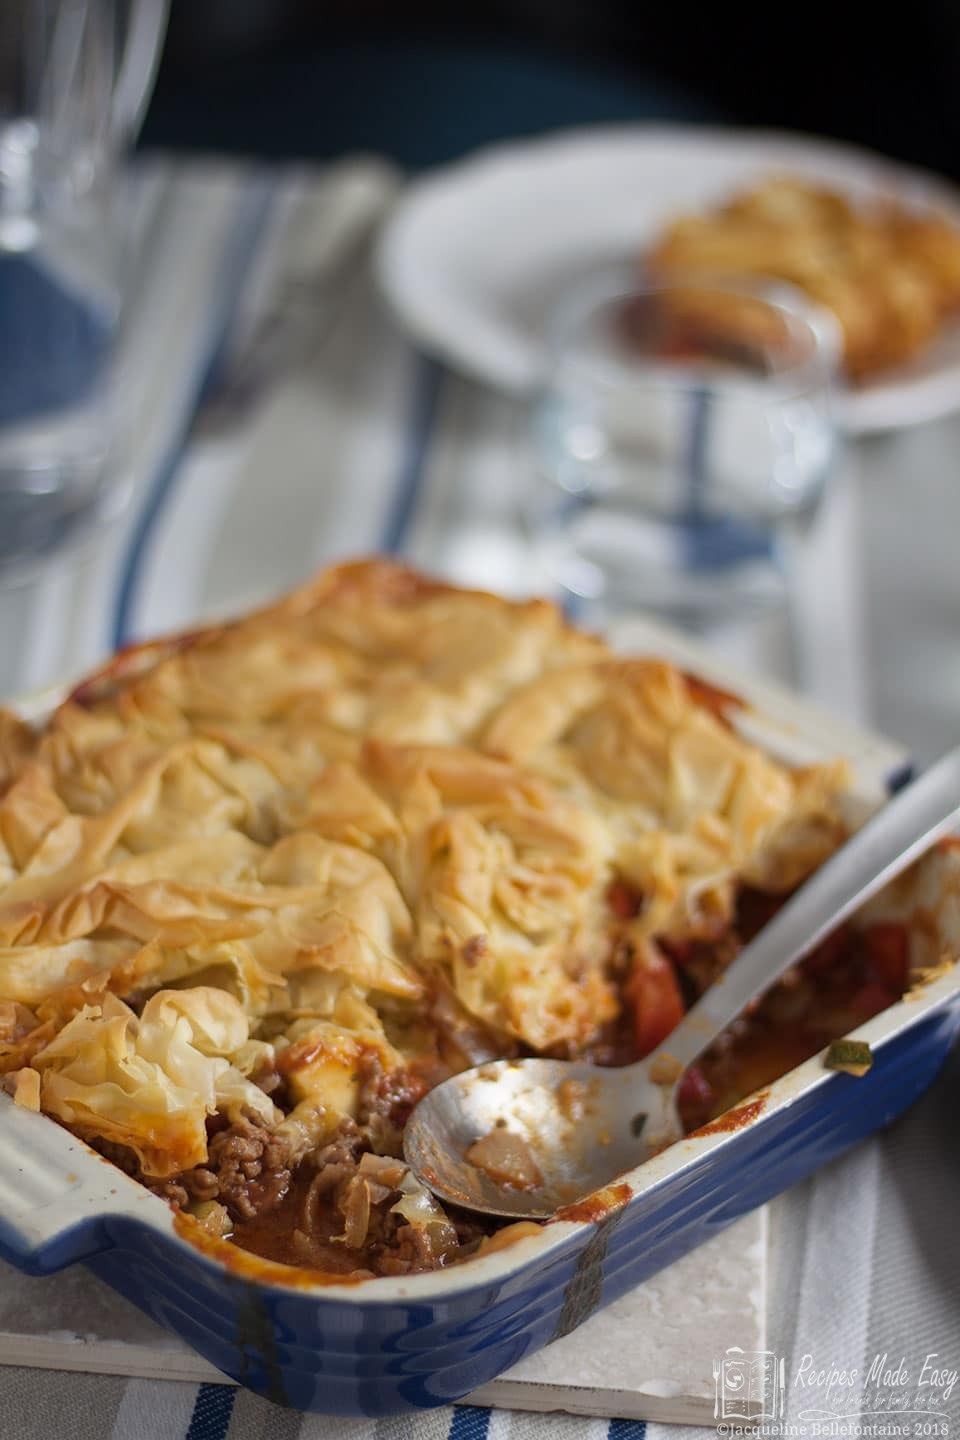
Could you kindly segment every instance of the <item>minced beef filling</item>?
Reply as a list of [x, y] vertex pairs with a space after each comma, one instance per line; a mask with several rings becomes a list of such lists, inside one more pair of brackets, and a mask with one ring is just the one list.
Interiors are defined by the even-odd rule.
[[[387, 1072], [371, 1050], [359, 1059], [356, 1115], [301, 1158], [251, 1110], [232, 1121], [218, 1114], [208, 1119], [208, 1158], [203, 1165], [161, 1182], [143, 1176], [133, 1151], [106, 1141], [93, 1142], [102, 1153], [177, 1208], [190, 1211], [215, 1234], [230, 1233], [239, 1246], [271, 1260], [353, 1277], [414, 1273], [453, 1263], [472, 1254], [497, 1223], [442, 1207], [415, 1186], [402, 1158], [402, 1132], [412, 1110], [431, 1083], [416, 1071]], [[902, 925], [878, 923], [856, 933], [843, 926], [793, 969], [723, 1035], [685, 1075], [679, 1098], [686, 1129], [699, 1126], [893, 1001], [908, 984], [908, 944]], [[744, 892], [734, 927], [713, 941], [663, 945], [683, 1009], [704, 992], [779, 903], [775, 898]], [[629, 1004], [586, 1053], [597, 1064], [624, 1064], [638, 1057], [638, 1041]], [[256, 1079], [285, 1112], [291, 1106], [283, 1073], [273, 1068]]]
[[332, 1137], [293, 1166], [286, 1142], [249, 1111], [231, 1125], [214, 1115], [208, 1123], [210, 1134], [207, 1162], [170, 1179], [152, 1180], [142, 1175], [135, 1153], [104, 1141], [97, 1148], [177, 1209], [203, 1214], [205, 1204], [228, 1216], [235, 1242], [265, 1258], [336, 1273], [359, 1275], [398, 1275], [434, 1269], [471, 1253], [494, 1226], [475, 1218], [437, 1210], [437, 1223], [426, 1227], [409, 1224], [402, 1207], [407, 1169], [401, 1158], [403, 1123], [426, 1087], [414, 1076], [386, 1073], [373, 1054], [362, 1062], [357, 1121], [345, 1119]]
[[185, 1174], [182, 1180], [193, 1199], [200, 1200], [217, 1200], [225, 1206], [233, 1220], [247, 1219], [275, 1208], [288, 1190], [291, 1180], [287, 1145], [270, 1132], [256, 1117], [245, 1117], [213, 1136], [210, 1142], [208, 1164]]
[[168, 1179], [156, 1180], [143, 1175], [136, 1154], [127, 1147], [102, 1140], [92, 1142], [99, 1153], [136, 1178], [177, 1209], [186, 1209], [193, 1202], [217, 1202], [225, 1207], [234, 1223], [274, 1209], [289, 1189], [292, 1177], [287, 1146], [254, 1115], [245, 1114], [239, 1121], [214, 1131], [210, 1139], [207, 1163]]
[[410, 1113], [430, 1087], [410, 1071], [386, 1072], [377, 1053], [369, 1050], [362, 1058], [359, 1065], [360, 1085], [358, 1094], [357, 1123], [373, 1152], [382, 1155], [398, 1157], [402, 1154], [402, 1134]]
[[402, 1183], [407, 1172], [402, 1160], [372, 1152], [369, 1135], [354, 1121], [345, 1119], [333, 1139], [307, 1156], [298, 1168], [289, 1190], [277, 1208], [238, 1223], [233, 1238], [244, 1248], [270, 1259], [335, 1273], [358, 1275], [398, 1275], [434, 1269], [453, 1260], [467, 1257], [492, 1227], [475, 1218], [441, 1213], [438, 1225], [428, 1229], [411, 1225], [396, 1207], [403, 1198]]

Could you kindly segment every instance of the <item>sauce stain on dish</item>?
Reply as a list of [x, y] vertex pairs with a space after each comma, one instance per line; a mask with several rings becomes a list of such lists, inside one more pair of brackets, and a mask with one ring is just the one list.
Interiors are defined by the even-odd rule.
[[692, 1132], [696, 1136], [736, 1132], [748, 1125], [762, 1113], [768, 1097], [767, 1092], [763, 1092], [752, 1100], [728, 1111]]
[[632, 1193], [631, 1187], [625, 1182], [617, 1182], [594, 1192], [573, 1204], [560, 1208], [552, 1219], [556, 1221], [599, 1223], [621, 1209], [631, 1199]]

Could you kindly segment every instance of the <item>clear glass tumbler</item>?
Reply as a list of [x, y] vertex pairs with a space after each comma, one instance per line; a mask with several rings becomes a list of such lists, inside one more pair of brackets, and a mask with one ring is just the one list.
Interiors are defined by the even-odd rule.
[[694, 629], [784, 600], [783, 537], [810, 517], [824, 491], [836, 447], [831, 395], [839, 344], [832, 320], [785, 287], [757, 290], [711, 282], [636, 289], [607, 278], [571, 296], [555, 319], [549, 375], [534, 411], [536, 481], [526, 507], [533, 543], [547, 574], [576, 601], [594, 606], [599, 619], [646, 608]]
[[116, 160], [134, 132], [149, 93], [165, 27], [166, 0], [4, 0], [0, 8], [0, 581], [18, 576], [77, 533], [100, 511], [109, 487], [109, 461], [118, 418], [113, 409], [112, 363], [121, 310], [125, 228], [116, 183]]

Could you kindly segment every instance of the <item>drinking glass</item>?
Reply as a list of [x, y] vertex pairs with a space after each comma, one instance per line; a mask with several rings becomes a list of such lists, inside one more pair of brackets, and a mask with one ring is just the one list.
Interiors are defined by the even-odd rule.
[[528, 497], [527, 517], [540, 564], [576, 605], [594, 607], [600, 619], [638, 608], [653, 610], [694, 630], [784, 601], [785, 536], [805, 526], [823, 494], [837, 443], [830, 396], [840, 346], [833, 321], [786, 287], [750, 288], [711, 281], [633, 288], [607, 276], [571, 296], [555, 319], [548, 378], [534, 411], [535, 483]]
[[120, 319], [125, 255], [122, 199], [117, 186], [117, 161], [136, 129], [149, 94], [165, 26], [166, 0], [2, 0], [0, 7], [0, 580], [19, 576], [102, 514], [110, 492], [110, 460], [118, 429], [112, 361]]

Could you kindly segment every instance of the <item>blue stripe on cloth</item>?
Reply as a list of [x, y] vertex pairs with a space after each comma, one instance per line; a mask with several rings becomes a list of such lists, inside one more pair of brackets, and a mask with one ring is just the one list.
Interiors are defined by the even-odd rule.
[[170, 441], [150, 486], [130, 539], [123, 565], [114, 614], [112, 645], [118, 650], [133, 640], [132, 627], [142, 563], [157, 521], [174, 486], [196, 410], [215, 383], [228, 342], [236, 310], [236, 301], [255, 256], [279, 183], [278, 177], [263, 174], [254, 178], [243, 190], [220, 270], [218, 300], [212, 311], [208, 340], [202, 350], [192, 378], [192, 403], [185, 409], [181, 425]]
[[623, 1419], [612, 1419], [609, 1424], [607, 1440], [644, 1440], [646, 1433], [646, 1422], [641, 1420]]
[[486, 1440], [490, 1419], [490, 1408], [467, 1405], [455, 1406], [448, 1435], [448, 1440]]
[[383, 551], [389, 554], [396, 554], [402, 551], [408, 539], [425, 473], [431, 438], [438, 412], [444, 369], [438, 362], [427, 356], [420, 355], [414, 378], [413, 393], [405, 446], [394, 485], [392, 502], [382, 531], [380, 544]]
[[221, 1384], [204, 1383], [199, 1386], [189, 1427], [185, 1440], [225, 1440], [229, 1426], [236, 1393], [235, 1387]]

